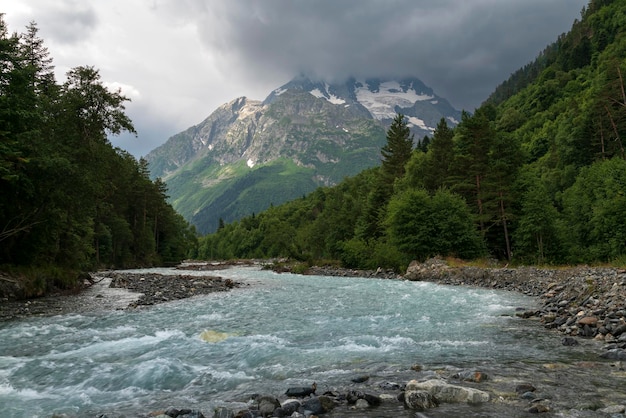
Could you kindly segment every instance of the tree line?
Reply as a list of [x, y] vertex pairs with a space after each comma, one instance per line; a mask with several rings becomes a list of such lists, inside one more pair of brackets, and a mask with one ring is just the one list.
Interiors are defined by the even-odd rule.
[[35, 23], [28, 24], [24, 33], [10, 33], [0, 14], [0, 262], [3, 270], [16, 269], [27, 276], [33, 276], [32, 292], [43, 292], [50, 286], [64, 287], [73, 286], [77, 272], [103, 267], [148, 266], [181, 261], [195, 242], [195, 231], [168, 204], [165, 184], [160, 180], [150, 181], [147, 162], [111, 145], [107, 137], [125, 132], [136, 133], [132, 123], [126, 114], [124, 104], [129, 100], [118, 91], [111, 91], [103, 84], [98, 70], [89, 66], [79, 66], [68, 71], [66, 81], [61, 84], [55, 81], [53, 62]]
[[297, 200], [229, 224], [200, 240], [199, 255], [206, 258], [287, 257], [307, 261], [326, 259], [340, 260], [344, 266], [366, 268], [388, 267], [402, 269], [412, 260], [441, 255], [468, 259], [486, 257], [522, 264], [626, 263], [626, 166], [624, 146], [626, 135], [626, 38], [620, 35], [626, 27], [626, 0], [593, 0], [583, 11], [569, 33], [563, 35], [533, 62], [515, 74], [472, 114], [464, 112], [461, 121], [453, 129], [442, 118], [432, 136], [414, 146], [402, 115], [397, 116], [387, 134], [387, 144], [381, 151], [381, 164], [333, 187], [322, 188]]

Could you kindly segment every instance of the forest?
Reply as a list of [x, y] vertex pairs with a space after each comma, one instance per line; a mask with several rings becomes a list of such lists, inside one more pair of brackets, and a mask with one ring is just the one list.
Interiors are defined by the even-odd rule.
[[307, 263], [318, 263], [322, 260], [338, 260], [344, 267], [374, 269], [381, 267], [402, 271], [412, 259], [423, 260], [434, 256], [494, 260], [517, 265], [626, 264], [626, 161], [622, 137], [626, 137], [626, 0], [592, 0], [569, 30], [541, 52], [535, 60], [513, 74], [472, 114], [464, 112], [461, 122], [453, 129], [442, 119], [431, 138], [424, 138], [415, 146], [404, 117], [398, 114], [387, 134], [387, 142], [381, 151], [381, 165], [363, 172], [332, 187], [321, 188], [304, 197], [230, 224], [221, 223], [218, 232], [199, 239], [199, 257], [207, 259], [285, 257]]
[[11, 33], [0, 14], [0, 270], [23, 281], [24, 296], [34, 296], [46, 293], [51, 289], [65, 289], [74, 287], [82, 272], [103, 268], [137, 267], [176, 263], [180, 262], [196, 244], [196, 232], [167, 202], [167, 191], [163, 181], [150, 181], [147, 161], [136, 159], [126, 152], [111, 145], [107, 137], [125, 132], [136, 133], [132, 123], [124, 112], [127, 99], [118, 91], [110, 91], [103, 83], [97, 69], [87, 66], [75, 67], [68, 72], [66, 81], [60, 84], [55, 81], [53, 61], [33, 21], [22, 34]]

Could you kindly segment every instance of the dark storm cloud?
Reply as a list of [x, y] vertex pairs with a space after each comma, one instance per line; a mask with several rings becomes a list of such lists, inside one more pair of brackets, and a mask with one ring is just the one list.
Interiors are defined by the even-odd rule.
[[560, 34], [569, 30], [575, 18], [579, 17], [586, 0], [399, 0], [385, 1], [373, 0], [239, 0], [224, 2], [193, 2], [199, 31], [208, 50], [219, 53], [224, 67], [243, 76], [262, 79], [292, 76], [302, 72], [315, 76], [339, 79], [351, 76], [417, 76], [456, 106], [472, 110], [482, 102], [495, 87], [517, 69], [529, 62]]

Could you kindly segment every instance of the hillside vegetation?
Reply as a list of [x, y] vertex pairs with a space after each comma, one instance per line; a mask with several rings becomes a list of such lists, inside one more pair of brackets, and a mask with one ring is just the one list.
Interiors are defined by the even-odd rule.
[[459, 125], [453, 129], [442, 119], [431, 139], [417, 149], [406, 148], [406, 120], [400, 114], [388, 132], [381, 166], [364, 171], [334, 187], [319, 188], [309, 195], [227, 225], [201, 239], [200, 256], [207, 258], [260, 257], [289, 257], [300, 260], [337, 259], [348, 267], [373, 268], [381, 267], [404, 268], [411, 259], [453, 255], [464, 258], [489, 257], [520, 263], [554, 264], [567, 263], [626, 263], [626, 162], [623, 142], [626, 137], [626, 0], [593, 0], [581, 13], [581, 19], [574, 22], [570, 32], [559, 37], [532, 62], [504, 81], [473, 115], [465, 113]]
[[52, 288], [69, 288], [78, 283], [79, 272], [102, 267], [127, 267], [179, 262], [195, 242], [195, 234], [184, 219], [166, 202], [166, 190], [163, 182], [150, 180], [146, 161], [138, 161], [126, 152], [112, 147], [106, 136], [135, 131], [124, 111], [125, 97], [118, 92], [109, 91], [102, 83], [98, 71], [91, 67], [76, 67], [68, 72], [66, 82], [61, 85], [54, 80], [52, 61], [35, 24], [30, 24], [24, 34], [10, 34], [0, 14], [0, 271], [8, 271], [10, 279], [0, 274], [2, 282], [19, 284], [23, 296], [33, 296], [45, 293]]

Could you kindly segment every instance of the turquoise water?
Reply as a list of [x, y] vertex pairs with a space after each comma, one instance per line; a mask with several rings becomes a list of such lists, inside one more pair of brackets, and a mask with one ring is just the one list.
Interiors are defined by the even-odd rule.
[[555, 358], [554, 348], [541, 339], [529, 338], [528, 322], [512, 317], [516, 308], [534, 306], [535, 300], [515, 293], [439, 285], [417, 282], [278, 274], [253, 268], [235, 268], [211, 273], [249, 284], [229, 292], [213, 294], [132, 311], [118, 310], [19, 320], [0, 324], [0, 401], [4, 417], [48, 417], [57, 412], [79, 417], [108, 413], [135, 415], [173, 406], [192, 406], [207, 412], [217, 405], [235, 406], [243, 403], [254, 393], [281, 395], [288, 387], [309, 385], [313, 381], [318, 382], [318, 391], [349, 386], [352, 376], [368, 374], [380, 380], [404, 383], [411, 378], [411, 366], [417, 363], [427, 368], [446, 367], [470, 367], [487, 364], [508, 364], [530, 359], [539, 362]]

